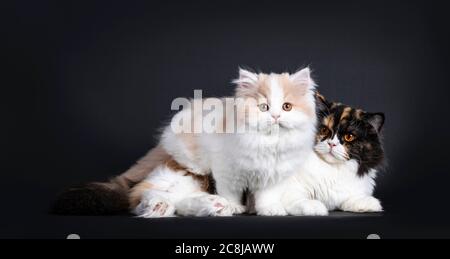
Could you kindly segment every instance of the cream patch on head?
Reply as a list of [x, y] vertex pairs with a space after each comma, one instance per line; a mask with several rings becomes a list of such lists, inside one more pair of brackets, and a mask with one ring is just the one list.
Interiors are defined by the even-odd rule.
[[361, 119], [364, 112], [362, 111], [364, 110], [358, 109], [357, 109], [355, 113], [356, 120], [357, 119]]
[[344, 109], [341, 115], [340, 120], [341, 121], [349, 116], [352, 109], [351, 107], [348, 107], [344, 108]]
[[334, 125], [334, 117], [331, 115], [327, 116], [323, 119], [323, 124], [327, 126], [330, 129], [332, 129]]

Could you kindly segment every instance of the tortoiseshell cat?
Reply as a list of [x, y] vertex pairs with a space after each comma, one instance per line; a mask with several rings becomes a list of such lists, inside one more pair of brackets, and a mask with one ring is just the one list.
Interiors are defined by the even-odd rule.
[[319, 123], [314, 150], [304, 164], [290, 182], [286, 184], [283, 201], [287, 214], [294, 215], [327, 215], [328, 211], [335, 210], [354, 212], [379, 212], [383, 210], [379, 200], [373, 197], [376, 173], [383, 163], [384, 153], [382, 146], [380, 132], [384, 123], [384, 113], [370, 113], [339, 103], [330, 103], [322, 96], [318, 95], [317, 101], [320, 108], [319, 117]]

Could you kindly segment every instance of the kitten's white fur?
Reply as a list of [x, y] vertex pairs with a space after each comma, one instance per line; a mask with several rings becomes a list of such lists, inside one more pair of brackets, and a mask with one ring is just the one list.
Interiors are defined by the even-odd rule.
[[[183, 176], [164, 167], [158, 168], [158, 172], [150, 174], [146, 181], [151, 182], [155, 186], [155, 181], [164, 186], [163, 191], [148, 190], [134, 212], [138, 215], [149, 217], [173, 215], [174, 211], [183, 215], [230, 215], [244, 212], [245, 208], [241, 203], [242, 192], [247, 188], [255, 194], [255, 204], [256, 212], [260, 215], [286, 215], [286, 211], [280, 202], [283, 192], [279, 188], [279, 184], [293, 175], [303, 163], [312, 151], [315, 135], [316, 115], [315, 117], [314, 83], [310, 77], [310, 70], [306, 68], [292, 75], [285, 74], [281, 75], [274, 74], [266, 75], [257, 74], [241, 69], [239, 79], [234, 81], [237, 85], [237, 95], [246, 96], [250, 93], [258, 92], [261, 77], [264, 76], [270, 90], [270, 96], [259, 95], [258, 103], [266, 103], [271, 107], [269, 112], [261, 112], [256, 106], [249, 114], [257, 114], [258, 120], [251, 122], [247, 126], [258, 131], [253, 132], [226, 134], [176, 134], [169, 126], [164, 130], [160, 143], [167, 152], [179, 163], [187, 167], [190, 171], [201, 175], [212, 171], [216, 184], [217, 192], [222, 198], [201, 192], [192, 177]], [[288, 95], [293, 96], [296, 92], [285, 93], [284, 90], [303, 92], [301, 106], [288, 112], [281, 109]], [[164, 205], [164, 209], [155, 214], [155, 200]], [[188, 108], [176, 114], [174, 119], [192, 112], [196, 113]], [[282, 76], [288, 80], [294, 87], [289, 88], [283, 85]], [[302, 109], [302, 105], [313, 111], [314, 115], [308, 114]], [[206, 201], [206, 208], [191, 209]], [[214, 209], [218, 202], [225, 208]], [[276, 124], [276, 116], [280, 116]]]

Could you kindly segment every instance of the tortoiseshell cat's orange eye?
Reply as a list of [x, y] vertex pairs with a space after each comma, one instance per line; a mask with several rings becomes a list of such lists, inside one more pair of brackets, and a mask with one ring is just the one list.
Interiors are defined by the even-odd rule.
[[348, 133], [344, 135], [344, 139], [346, 142], [350, 142], [354, 141], [355, 137], [353, 134]]

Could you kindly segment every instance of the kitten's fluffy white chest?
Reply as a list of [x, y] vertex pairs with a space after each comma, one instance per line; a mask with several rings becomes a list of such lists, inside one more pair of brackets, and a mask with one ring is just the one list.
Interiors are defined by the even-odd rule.
[[300, 134], [296, 132], [294, 133], [285, 132], [282, 134], [271, 136], [265, 136], [260, 134], [243, 136], [229, 140], [225, 154], [228, 158], [223, 160], [231, 162], [223, 166], [229, 166], [233, 168], [232, 173], [240, 184], [245, 183], [250, 190], [254, 191], [277, 183], [292, 176], [305, 160], [312, 151], [312, 145], [314, 137], [314, 131], [310, 130]]

